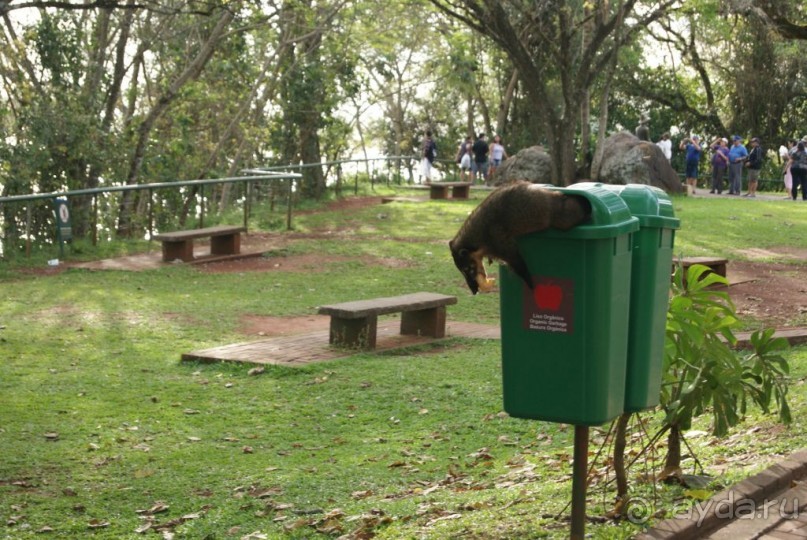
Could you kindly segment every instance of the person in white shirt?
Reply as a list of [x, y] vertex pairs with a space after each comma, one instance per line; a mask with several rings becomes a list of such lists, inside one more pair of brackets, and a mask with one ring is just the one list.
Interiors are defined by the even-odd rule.
[[503, 160], [507, 159], [507, 153], [501, 141], [501, 137], [497, 134], [493, 139], [490, 149], [491, 160], [490, 175], [492, 177], [496, 170], [501, 164]]
[[672, 157], [672, 143], [670, 139], [670, 134], [667, 132], [665, 132], [660, 139], [656, 144], [662, 151], [667, 160], [670, 161]]

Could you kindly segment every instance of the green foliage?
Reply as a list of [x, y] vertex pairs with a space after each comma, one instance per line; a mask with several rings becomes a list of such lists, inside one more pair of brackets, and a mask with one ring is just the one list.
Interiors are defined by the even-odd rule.
[[732, 303], [726, 292], [713, 289], [718, 285], [727, 285], [728, 281], [701, 265], [693, 265], [684, 273], [680, 265], [674, 276], [673, 291], [668, 312], [661, 403], [666, 415], [665, 424], [680, 429], [689, 429], [695, 417], [710, 411], [713, 419], [712, 430], [715, 436], [725, 436], [731, 427], [739, 423], [746, 412], [748, 401], [753, 402], [767, 412], [774, 400], [781, 421], [788, 423], [791, 418], [786, 400], [788, 364], [780, 354], [788, 345], [782, 338], [773, 338], [773, 329], [755, 332], [752, 339], [753, 353], [738, 355], [731, 347], [737, 342], [734, 331], [739, 325]]

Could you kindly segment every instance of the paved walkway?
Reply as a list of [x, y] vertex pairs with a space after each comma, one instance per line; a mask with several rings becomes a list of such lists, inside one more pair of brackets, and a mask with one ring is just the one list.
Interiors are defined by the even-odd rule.
[[[277, 337], [228, 345], [190, 352], [182, 355], [182, 360], [209, 362], [226, 361], [260, 364], [272, 364], [293, 367], [331, 360], [356, 354], [356, 351], [336, 348], [329, 345], [329, 317], [323, 317], [323, 329], [313, 332], [288, 336]], [[375, 352], [440, 341], [445, 338], [438, 338], [400, 334], [400, 320], [391, 320], [379, 321], [377, 329], [377, 342]], [[453, 321], [448, 321], [446, 325], [446, 337], [461, 337], [487, 339], [500, 339], [500, 326], [486, 325]]]
[[735, 485], [717, 494], [709, 500], [700, 503], [687, 512], [663, 521], [645, 533], [638, 535], [636, 540], [688, 540], [692, 539], [715, 540], [788, 540], [807, 539], [807, 450], [802, 450]]

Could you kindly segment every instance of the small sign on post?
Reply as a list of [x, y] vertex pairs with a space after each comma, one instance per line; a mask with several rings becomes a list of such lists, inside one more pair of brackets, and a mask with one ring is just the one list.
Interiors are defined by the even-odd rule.
[[54, 203], [57, 226], [57, 238], [60, 248], [60, 256], [64, 257], [64, 242], [71, 241], [72, 239], [72, 231], [69, 208], [66, 198], [55, 198]]

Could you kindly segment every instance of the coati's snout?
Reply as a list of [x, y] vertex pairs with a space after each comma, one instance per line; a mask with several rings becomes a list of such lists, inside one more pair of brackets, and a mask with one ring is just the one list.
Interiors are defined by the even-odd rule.
[[449, 244], [455, 264], [465, 279], [470, 291], [475, 295], [481, 290], [485, 292], [489, 291], [493, 286], [493, 281], [487, 277], [486, 271], [483, 262], [483, 256], [481, 250], [474, 251], [464, 248], [456, 248], [452, 240]]

